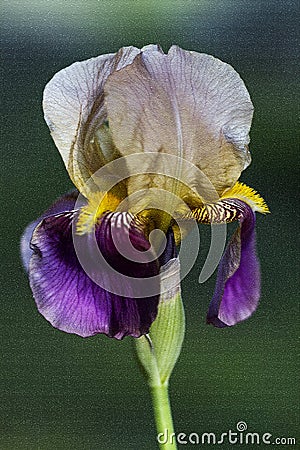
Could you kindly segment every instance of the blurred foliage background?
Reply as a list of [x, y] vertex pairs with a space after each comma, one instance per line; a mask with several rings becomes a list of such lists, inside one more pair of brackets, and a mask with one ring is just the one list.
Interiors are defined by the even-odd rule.
[[298, 10], [297, 1], [192, 0], [155, 0], [21, 1], [11, 0], [1, 2], [1, 39], [3, 52], [2, 83], [2, 127], [1, 169], [2, 191], [1, 351], [0, 449], [148, 450], [156, 448], [154, 426], [148, 392], [133, 356], [131, 339], [119, 343], [104, 336], [84, 339], [55, 330], [38, 314], [19, 257], [19, 238], [27, 223], [38, 216], [56, 198], [72, 186], [44, 121], [41, 106], [43, 88], [55, 72], [75, 61], [114, 51], [125, 45], [142, 46], [149, 43], [160, 43], [165, 51], [174, 43], [186, 49], [209, 53], [229, 63], [240, 73], [250, 92], [255, 108], [251, 138], [252, 164], [242, 176], [242, 180], [254, 187], [266, 198], [272, 212], [270, 216], [258, 218], [258, 243], [263, 279], [261, 305], [250, 320], [233, 328], [218, 330], [205, 325], [206, 310], [213, 291], [215, 277], [202, 285], [198, 285], [198, 276], [209, 245], [209, 229], [201, 228], [202, 243], [198, 264], [182, 283], [187, 320], [187, 332], [183, 351], [172, 378], [171, 392], [176, 431], [185, 432], [225, 432], [236, 427], [238, 420], [247, 421], [249, 431], [296, 438], [299, 415], [297, 348], [299, 280], [297, 258], [299, 196], [298, 185], [299, 123], [296, 76]]

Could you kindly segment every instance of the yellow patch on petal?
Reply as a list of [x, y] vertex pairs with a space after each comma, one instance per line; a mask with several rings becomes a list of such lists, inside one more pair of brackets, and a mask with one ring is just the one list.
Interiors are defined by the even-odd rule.
[[82, 208], [77, 222], [76, 228], [77, 234], [81, 235], [92, 231], [98, 220], [105, 212], [112, 212], [116, 210], [121, 201], [122, 200], [111, 193], [95, 192], [97, 193], [93, 193], [89, 199], [88, 204]]
[[240, 219], [241, 212], [234, 202], [235, 199], [239, 200], [250, 206], [253, 211], [256, 211], [264, 214], [269, 212], [268, 206], [263, 198], [253, 189], [238, 181], [233, 187], [225, 191], [219, 200], [213, 203], [205, 203], [199, 207], [195, 208], [183, 217], [185, 219], [193, 218], [198, 222], [203, 224], [222, 223], [229, 223]]
[[251, 207], [253, 211], [256, 211], [264, 214], [270, 212], [268, 207], [264, 199], [252, 188], [238, 181], [233, 187], [227, 190], [222, 194], [221, 199], [234, 198], [239, 199], [247, 204]]

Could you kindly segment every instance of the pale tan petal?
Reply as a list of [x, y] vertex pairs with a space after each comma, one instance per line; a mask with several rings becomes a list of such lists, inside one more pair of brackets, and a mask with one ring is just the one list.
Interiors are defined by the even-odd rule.
[[247, 90], [239, 75], [232, 67], [209, 55], [185, 51], [173, 45], [167, 55], [154, 46], [148, 46], [135, 58], [134, 63], [113, 74], [108, 78], [104, 88], [110, 128], [116, 148], [124, 155], [139, 152], [163, 152], [179, 156], [193, 163], [204, 172], [219, 193], [234, 184], [239, 177], [241, 172], [250, 162], [249, 153], [247, 147], [253, 111], [253, 107]]
[[85, 183], [95, 171], [114, 158], [118, 152], [114, 147], [105, 123], [107, 116], [104, 104], [104, 97], [103, 88], [108, 76], [113, 72], [131, 63], [140, 50], [134, 47], [121, 48], [118, 53], [104, 55], [84, 61], [75, 63], [57, 73], [47, 85], [44, 92], [43, 107], [46, 121], [50, 129], [51, 134], [60, 153], [71, 178], [77, 188], [83, 192]]

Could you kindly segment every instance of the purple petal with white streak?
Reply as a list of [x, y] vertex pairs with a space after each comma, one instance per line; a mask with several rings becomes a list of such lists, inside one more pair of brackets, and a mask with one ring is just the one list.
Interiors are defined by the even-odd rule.
[[249, 206], [239, 200], [234, 200], [235, 205], [241, 211], [240, 226], [236, 231], [227, 247], [219, 265], [215, 291], [209, 307], [206, 322], [220, 328], [233, 325], [248, 318], [256, 309], [258, 305], [260, 294], [260, 268], [258, 259], [256, 255], [255, 240], [255, 214]]
[[[55, 327], [63, 331], [76, 334], [85, 337], [100, 333], [120, 339], [127, 335], [138, 337], [148, 332], [151, 325], [157, 314], [159, 295], [150, 297], [137, 299], [118, 295], [107, 291], [91, 280], [80, 265], [74, 249], [72, 234], [72, 221], [77, 219], [76, 212], [71, 212], [45, 218], [35, 229], [32, 240], [32, 245], [34, 252], [30, 264], [30, 284], [40, 313]], [[116, 223], [115, 216], [127, 213], [117, 213], [105, 216], [97, 227], [96, 232], [97, 243], [102, 254], [114, 268], [129, 276], [142, 277], [151, 277], [159, 274], [159, 265], [157, 260], [143, 263], [128, 260], [119, 254], [111, 238], [112, 229]], [[149, 249], [150, 245], [140, 230], [136, 229], [131, 232], [132, 245], [140, 251]], [[118, 283], [117, 275], [114, 283]], [[103, 277], [108, 276], [103, 272]]]
[[51, 205], [49, 209], [42, 214], [39, 218], [29, 224], [26, 228], [21, 238], [20, 247], [22, 262], [25, 269], [27, 273], [29, 269], [29, 262], [33, 252], [30, 247], [30, 243], [34, 229], [45, 217], [63, 212], [70, 211], [74, 209], [77, 198], [79, 193], [76, 189], [66, 194], [61, 197]]

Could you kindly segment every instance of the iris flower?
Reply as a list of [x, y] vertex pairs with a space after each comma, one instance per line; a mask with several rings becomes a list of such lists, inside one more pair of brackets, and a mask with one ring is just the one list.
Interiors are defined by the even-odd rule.
[[[241, 173], [251, 162], [248, 146], [253, 107], [244, 83], [232, 67], [209, 55], [186, 51], [174, 45], [166, 55], [159, 46], [149, 45], [140, 50], [134, 47], [124, 47], [114, 54], [108, 54], [73, 64], [57, 73], [45, 88], [43, 104], [46, 121], [76, 190], [62, 197], [37, 220], [28, 226], [22, 238], [23, 262], [28, 271], [31, 288], [39, 311], [55, 328], [85, 337], [100, 333], [119, 339], [127, 335], [138, 337], [147, 334], [157, 315], [159, 302], [180, 291], [178, 247], [188, 228], [189, 221], [210, 224], [238, 222], [238, 226], [220, 261], [214, 294], [208, 309], [207, 322], [217, 327], [231, 326], [249, 317], [257, 309], [260, 293], [260, 272], [255, 246], [255, 212], [268, 213], [266, 203], [256, 192], [238, 181]], [[85, 270], [78, 254], [78, 248], [93, 261], [92, 242], [96, 242], [97, 248], [114, 272], [96, 263], [91, 265], [92, 275]], [[120, 178], [110, 168], [100, 180], [96, 174], [112, 163], [125, 158], [124, 173]], [[149, 237], [155, 228], [165, 232], [164, 246], [154, 248]], [[161, 287], [174, 272], [177, 282], [163, 293]], [[166, 201], [155, 194], [159, 189], [179, 201]], [[118, 248], [124, 240], [128, 248], [125, 256]], [[167, 171], [161, 167], [161, 154], [165, 157]], [[142, 289], [150, 279], [153, 289]], [[139, 170], [134, 173], [132, 161], [136, 161]], [[185, 162], [191, 170], [183, 170]]]

